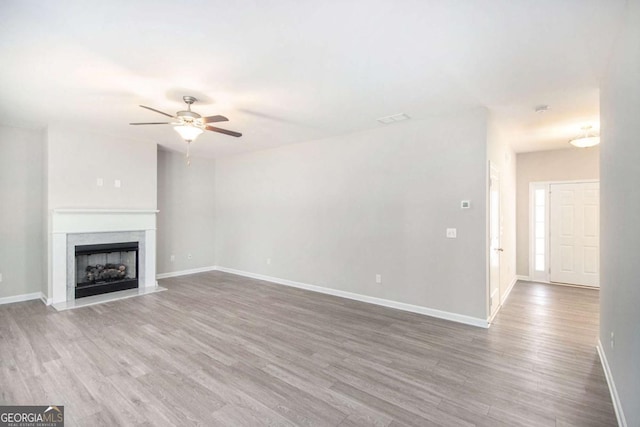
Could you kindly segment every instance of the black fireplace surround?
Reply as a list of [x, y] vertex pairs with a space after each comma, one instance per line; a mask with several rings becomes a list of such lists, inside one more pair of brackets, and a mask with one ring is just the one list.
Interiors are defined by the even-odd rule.
[[84, 245], [75, 246], [76, 279], [75, 298], [79, 298], [129, 289], [138, 288], [138, 252], [139, 246], [138, 242], [125, 242], [121, 243]]

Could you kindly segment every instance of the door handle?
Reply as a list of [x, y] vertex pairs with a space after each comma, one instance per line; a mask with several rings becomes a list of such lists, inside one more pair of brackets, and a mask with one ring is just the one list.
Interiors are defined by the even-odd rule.
[[495, 250], [500, 252], [504, 252], [503, 248], [496, 248]]

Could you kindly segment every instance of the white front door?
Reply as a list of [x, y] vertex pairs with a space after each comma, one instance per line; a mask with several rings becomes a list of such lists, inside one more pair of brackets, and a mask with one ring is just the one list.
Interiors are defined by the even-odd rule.
[[568, 184], [550, 184], [550, 281], [554, 282], [599, 287], [599, 183], [566, 183]]
[[491, 166], [490, 169], [489, 223], [489, 238], [490, 242], [489, 255], [489, 274], [490, 312], [492, 316], [500, 306], [500, 261], [502, 249], [500, 243], [501, 226], [500, 217], [500, 175], [498, 170]]

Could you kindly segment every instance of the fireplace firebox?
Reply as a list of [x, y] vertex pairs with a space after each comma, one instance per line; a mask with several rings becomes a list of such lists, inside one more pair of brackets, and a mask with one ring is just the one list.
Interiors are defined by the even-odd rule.
[[122, 243], [82, 245], [75, 246], [75, 263], [76, 277], [75, 298], [79, 298], [129, 289], [138, 288], [138, 242], [126, 242]]

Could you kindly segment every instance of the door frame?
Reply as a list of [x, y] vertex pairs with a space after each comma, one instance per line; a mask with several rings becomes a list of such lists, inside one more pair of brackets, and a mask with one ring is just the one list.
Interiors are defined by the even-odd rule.
[[[537, 282], [550, 283], [550, 250], [550, 230], [549, 226], [550, 220], [550, 186], [556, 184], [600, 183], [600, 179], [584, 179], [582, 180], [546, 181], [529, 182], [529, 189], [528, 229], [529, 241], [529, 280]], [[545, 198], [544, 203], [545, 213], [544, 211], [545, 221], [545, 266], [544, 271], [535, 271], [535, 230], [534, 226], [535, 222], [535, 190], [544, 189]]]
[[[501, 294], [501, 274], [502, 250], [501, 246], [502, 242], [502, 223], [503, 219], [502, 204], [502, 176], [500, 168], [494, 162], [489, 162], [488, 191], [488, 201], [487, 206], [488, 214], [487, 241], [488, 239], [487, 264], [488, 287], [487, 292], [488, 296], [487, 300], [489, 319], [492, 319], [496, 315], [503, 303], [503, 297]], [[497, 216], [497, 231], [498, 247], [494, 249], [500, 251], [494, 255], [492, 247], [491, 231], [493, 215], [497, 212], [492, 211], [492, 191], [494, 186], [493, 179], [494, 175], [498, 179], [497, 193], [498, 197]], [[497, 256], [497, 283], [495, 283], [497, 290], [497, 305], [492, 312], [492, 271], [492, 256]]]

